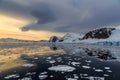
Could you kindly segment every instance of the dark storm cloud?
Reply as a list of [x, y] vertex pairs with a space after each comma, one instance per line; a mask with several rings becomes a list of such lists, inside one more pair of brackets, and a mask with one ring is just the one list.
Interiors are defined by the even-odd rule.
[[31, 15], [35, 17], [38, 21], [38, 24], [43, 24], [49, 22], [55, 21], [56, 19], [54, 12], [53, 13], [52, 9], [50, 9], [48, 5], [43, 3], [44, 4], [40, 4], [39, 9], [40, 10], [35, 10], [31, 12]]
[[32, 16], [37, 19], [37, 22], [33, 24], [26, 26], [25, 26], [21, 29], [22, 31], [35, 30], [46, 30], [50, 31], [67, 32], [83, 32], [83, 33], [88, 30], [93, 28], [97, 28], [103, 26], [119, 25], [120, 23], [120, 1], [118, 0], [18, 0], [4, 0], [1, 4], [0, 8], [11, 11], [15, 13], [19, 12], [19, 14], [28, 14]]

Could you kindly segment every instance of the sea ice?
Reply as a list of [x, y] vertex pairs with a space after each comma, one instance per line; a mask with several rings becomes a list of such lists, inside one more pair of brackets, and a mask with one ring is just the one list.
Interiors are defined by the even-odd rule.
[[73, 78], [69, 78], [66, 80], [78, 80], [74, 78]]
[[40, 80], [42, 80], [48, 77], [47, 72], [42, 72], [42, 74], [41, 72], [39, 76], [38, 76]]
[[25, 77], [21, 79], [17, 79], [20, 80], [32, 80], [31, 77]]
[[7, 75], [5, 78], [4, 76], [5, 79], [16, 78], [20, 77], [19, 74], [13, 74], [11, 75]]
[[108, 74], [104, 74], [105, 77], [110, 76]]
[[89, 76], [91, 77], [87, 77], [84, 79], [95, 80], [105, 80], [105, 78], [103, 77], [99, 77]]
[[71, 64], [74, 66], [82, 64], [79, 62], [72, 62]]
[[103, 67], [106, 69], [110, 69], [110, 67]]
[[67, 72], [71, 72], [75, 70], [75, 68], [67, 65], [58, 65], [56, 66], [55, 66], [48, 68], [49, 70], [54, 71], [60, 71]]
[[26, 75], [33, 75], [37, 73], [35, 72], [30, 72], [26, 73]]
[[81, 66], [86, 69], [92, 68], [89, 66]]
[[90, 60], [85, 60], [85, 62], [89, 63], [93, 62]]
[[56, 62], [55, 60], [51, 60], [51, 61], [48, 62], [52, 64]]
[[47, 57], [48, 60], [49, 58], [49, 60], [53, 58], [51, 57]]
[[113, 71], [110, 70], [108, 70], [106, 71], [111, 73]]
[[103, 70], [99, 69], [95, 69], [96, 72], [103, 72]]
[[21, 66], [26, 67], [33, 67], [35, 65], [33, 64], [24, 64]]

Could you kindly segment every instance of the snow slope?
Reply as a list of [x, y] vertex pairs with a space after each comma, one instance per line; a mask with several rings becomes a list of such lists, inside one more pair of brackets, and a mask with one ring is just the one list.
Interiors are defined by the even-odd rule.
[[67, 34], [63, 36], [60, 40], [62, 40], [62, 42], [80, 42], [80, 38], [84, 37], [83, 36], [79, 34], [75, 33], [67, 33]]
[[[112, 27], [102, 28], [91, 31], [90, 31], [84, 35], [82, 35], [78, 33], [68, 33], [62, 37], [61, 38], [57, 37], [53, 39], [52, 37], [50, 41], [51, 43], [52, 41], [57, 42], [73, 43], [82, 43], [89, 44], [93, 43], [91, 44], [102, 43], [100, 42], [106, 43], [110, 42], [110, 44], [116, 43], [115, 44], [119, 42], [119, 46], [120, 44], [120, 26], [116, 26], [118, 27]], [[56, 39], [55, 40], [57, 41], [55, 41], [53, 40]]]
[[104, 39], [91, 39], [93, 38], [86, 39], [79, 41], [82, 43], [94, 43], [105, 42], [109, 42], [116, 43], [120, 42], [120, 26], [116, 27], [115, 26], [115, 30], [113, 30], [111, 34], [108, 38]]

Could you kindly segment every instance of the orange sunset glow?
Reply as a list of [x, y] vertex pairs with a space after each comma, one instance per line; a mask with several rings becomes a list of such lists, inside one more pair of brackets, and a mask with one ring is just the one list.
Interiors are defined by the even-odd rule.
[[18, 39], [31, 40], [48, 40], [50, 36], [55, 35], [53, 34], [57, 35], [62, 36], [64, 35], [61, 33], [54, 33], [47, 31], [30, 31], [24, 32], [19, 29], [22, 28], [24, 26], [31, 24], [35, 22], [35, 19], [31, 19], [19, 18], [8, 15], [2, 14], [0, 14], [0, 38], [14, 38]]

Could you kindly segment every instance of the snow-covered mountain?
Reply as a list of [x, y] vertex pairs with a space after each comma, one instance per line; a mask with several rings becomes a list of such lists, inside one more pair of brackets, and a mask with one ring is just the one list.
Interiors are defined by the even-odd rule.
[[120, 34], [119, 36], [120, 32], [120, 26], [116, 27], [108, 28], [103, 28], [91, 31], [85, 34], [85, 35], [80, 42], [85, 43], [91, 43], [103, 45], [120, 45]]
[[97, 29], [89, 32], [85, 34], [85, 35], [82, 39], [82, 40], [91, 38], [94, 39], [105, 39], [110, 37], [112, 33], [113, 30], [115, 30], [115, 28], [100, 28], [102, 29]]
[[52, 36], [49, 41], [50, 42], [80, 42], [80, 40], [83, 36], [79, 34], [75, 33], [68, 33], [66, 34], [62, 37]]
[[75, 33], [68, 33], [62, 37], [59, 41], [70, 42], [79, 42], [82, 37], [82, 35]]
[[[120, 45], [120, 26], [116, 27], [113, 27], [109, 28], [111, 27], [106, 28], [102, 28], [91, 31], [90, 31], [84, 35], [85, 36], [78, 34], [80, 33], [68, 33], [62, 37], [60, 38], [55, 37], [57, 36], [51, 38], [51, 42], [76, 42], [88, 44], [93, 44], [108, 45]], [[52, 40], [56, 40], [54, 41], [52, 41]], [[58, 39], [53, 39], [56, 38]]]

